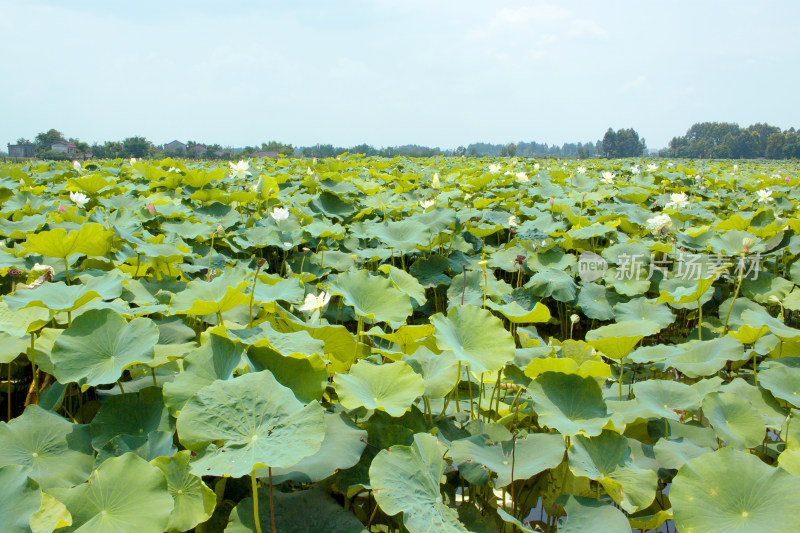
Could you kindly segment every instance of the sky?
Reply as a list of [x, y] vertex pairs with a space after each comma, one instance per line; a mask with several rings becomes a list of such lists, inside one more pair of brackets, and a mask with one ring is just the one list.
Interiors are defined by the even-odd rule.
[[800, 127], [797, 96], [800, 85], [800, 1], [673, 0], [669, 2], [638, 0], [485, 1], [465, 0], [313, 0], [296, 2], [177, 0], [123, 2], [114, 0], [0, 0], [0, 147], [51, 128], [90, 143], [141, 135], [158, 145], [175, 139], [242, 147], [272, 140], [304, 146], [320, 143], [349, 146], [365, 142], [378, 147], [411, 144], [452, 148], [474, 142], [583, 142], [599, 140], [608, 128], [634, 128], [651, 148], [662, 148], [698, 121], [727, 121], [746, 126], [761, 121], [783, 128]]

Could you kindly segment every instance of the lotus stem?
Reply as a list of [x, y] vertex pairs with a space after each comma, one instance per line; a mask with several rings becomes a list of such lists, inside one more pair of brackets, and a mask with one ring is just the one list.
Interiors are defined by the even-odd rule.
[[154, 385], [155, 386], [157, 387], [158, 385], [155, 372], [155, 368], [153, 367], [151, 367], [151, 373]]
[[471, 420], [475, 418], [474, 415], [473, 403], [472, 384], [471, 379], [472, 377], [470, 372], [469, 365], [467, 365], [466, 369], [468, 381], [468, 390], [470, 398], [470, 418]]
[[[251, 473], [251, 486], [253, 498], [253, 508], [255, 528], [257, 533], [262, 533], [259, 516], [259, 510], [257, 489], [257, 485], [256, 468], [254, 467]], [[274, 516], [273, 518], [273, 525], [274, 523]], [[273, 526], [273, 532], [274, 530], [274, 524]], [[271, 490], [271, 484], [270, 487]]]
[[[739, 274], [732, 301], [726, 316], [725, 322], [723, 328], [723, 335], [728, 331], [728, 324], [732, 309], [738, 296], [742, 284], [744, 269], [743, 263], [742, 266], [739, 270]], [[742, 262], [744, 259], [744, 252], [742, 255]]]
[[217, 232], [213, 233], [212, 232], [210, 249], [209, 256], [209, 261], [206, 281], [210, 281], [211, 277], [211, 272], [212, 272], [211, 268], [214, 248], [214, 240], [216, 233]]
[[35, 334], [30, 332], [30, 345], [29, 358], [31, 362], [32, 366], [33, 373], [34, 395], [34, 403], [38, 405], [39, 397], [39, 393], [38, 372], [37, 367], [34, 361], [35, 347]]
[[118, 386], [119, 386], [122, 393], [125, 394], [125, 392], [122, 384], [121, 379], [119, 379], [117, 380]]
[[12, 363], [9, 362], [8, 366], [8, 370], [7, 377], [8, 378], [7, 385], [8, 402], [7, 409], [7, 416], [8, 416], [7, 420], [10, 421], [11, 419], [12, 390], [12, 373], [11, 371]]
[[68, 261], [66, 257], [64, 257], [65, 273], [65, 277], [67, 285], [71, 285], [71, 283], [69, 273], [69, 265]]
[[[277, 533], [275, 521], [274, 505], [273, 492], [273, 487], [272, 474], [271, 467], [268, 467], [269, 475], [269, 485], [270, 503], [271, 523], [272, 529], [272, 533]], [[261, 533], [260, 531], [257, 533]]]
[[250, 301], [249, 306], [249, 323], [248, 327], [251, 328], [253, 327], [253, 312], [254, 298], [256, 285], [258, 278], [259, 273], [264, 263], [264, 259], [259, 259], [257, 262], [257, 269], [254, 278], [252, 288]]

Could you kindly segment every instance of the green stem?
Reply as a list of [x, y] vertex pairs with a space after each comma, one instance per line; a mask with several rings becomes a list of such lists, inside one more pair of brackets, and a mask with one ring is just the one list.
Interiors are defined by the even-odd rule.
[[259, 510], [257, 488], [256, 468], [254, 467], [251, 473], [251, 485], [253, 500], [253, 508], [255, 528], [257, 533], [262, 533], [259, 516]]
[[69, 274], [69, 265], [68, 261], [66, 257], [64, 257], [65, 272], [65, 276], [67, 285], [71, 285], [71, 282]]
[[153, 367], [151, 367], [151, 372], [154, 385], [155, 386], [157, 387], [158, 385], [155, 372], [155, 368]]
[[10, 362], [8, 365], [8, 370], [7, 379], [8, 377], [7, 385], [8, 403], [7, 408], [8, 414], [7, 412], [8, 417], [7, 420], [10, 421], [11, 419], [12, 392], [12, 373], [11, 371], [12, 365]]
[[35, 345], [35, 334], [31, 332], [30, 337], [30, 343], [29, 354], [28, 356], [31, 362], [33, 371], [34, 395], [34, 403], [38, 405], [39, 397], [39, 392], [38, 373], [36, 365], [34, 361]]
[[206, 281], [210, 281], [211, 275], [212, 270], [211, 269], [213, 255], [214, 247], [214, 240], [216, 233], [217, 232], [213, 233], [212, 232], [210, 249], [209, 256], [209, 261], [208, 268], [207, 277]]
[[273, 487], [272, 474], [271, 467], [268, 467], [269, 475], [269, 485], [270, 503], [271, 523], [272, 529], [272, 533], [277, 533], [275, 521], [274, 505], [273, 492]]
[[744, 268], [744, 264], [740, 269], [738, 278], [737, 283], [732, 301], [726, 316], [725, 322], [723, 328], [723, 335], [728, 331], [728, 327], [727, 327], [732, 310], [739, 293], [742, 284]]
[[125, 392], [122, 383], [120, 379], [118, 379], [117, 382], [119, 386], [122, 393], [125, 394]]
[[253, 327], [253, 310], [255, 290], [258, 277], [262, 265], [258, 263], [257, 268], [253, 282], [250, 301], [249, 306], [249, 323], [248, 327], [251, 328]]
[[468, 385], [468, 390], [470, 398], [470, 419], [473, 420], [474, 418], [473, 400], [471, 376], [468, 364], [466, 370], [467, 371]]
[[702, 303], [700, 299], [698, 301], [698, 311], [699, 315], [698, 322], [698, 340], [702, 340]]

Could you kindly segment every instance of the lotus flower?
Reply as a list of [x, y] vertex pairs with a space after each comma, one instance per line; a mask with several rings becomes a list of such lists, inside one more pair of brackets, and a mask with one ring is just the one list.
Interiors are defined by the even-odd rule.
[[734, 164], [733, 167], [733, 171], [736, 172], [737, 172], [739, 168], [738, 165], [739, 164]]
[[280, 207], [275, 207], [270, 214], [271, 217], [277, 221], [282, 221], [287, 219], [289, 215], [289, 211], [288, 208]]
[[658, 168], [658, 167], [655, 163], [651, 163], [647, 165], [647, 169], [649, 172], [653, 172], [657, 170]]
[[65, 211], [67, 210], [66, 208], [63, 204], [60, 204], [58, 208], [58, 212], [61, 213], [67, 212]]
[[236, 179], [243, 179], [250, 175], [249, 168], [249, 163], [245, 161], [241, 160], [237, 163], [229, 162], [232, 174]]
[[518, 218], [516, 216], [512, 215], [509, 217], [508, 224], [509, 228], [514, 228], [518, 226], [519, 222]]
[[147, 205], [147, 209], [148, 211], [151, 215], [155, 215], [156, 214], [156, 210], [154, 204], [150, 203]]
[[76, 172], [80, 173], [82, 169], [81, 163], [79, 161], [75, 160], [73, 162], [73, 167]]
[[757, 190], [758, 202], [760, 203], [765, 202], [774, 201], [774, 198], [771, 197], [772, 193], [772, 191], [768, 189], [763, 189], [758, 191]]
[[435, 200], [424, 200], [419, 202], [419, 205], [425, 209], [429, 208], [435, 204]]
[[537, 173], [540, 169], [540, 165], [539, 163], [535, 163], [534, 166], [534, 171], [537, 171]]
[[307, 294], [303, 303], [299, 310], [303, 311], [312, 312], [321, 309], [330, 301], [331, 295], [323, 290], [317, 297], [311, 293]]
[[131, 157], [130, 160], [130, 165], [133, 166], [137, 161], [135, 157]]
[[70, 198], [78, 207], [83, 208], [86, 203], [88, 202], [89, 198], [85, 194], [78, 192], [70, 192]]
[[672, 225], [672, 221], [670, 217], [666, 214], [663, 213], [647, 220], [647, 229], [654, 235], [659, 235], [667, 233]]
[[585, 174], [585, 173], [587, 170], [588, 169], [584, 166], [579, 166], [577, 170], [578, 173], [581, 174]]
[[498, 164], [490, 164], [489, 167], [489, 171], [495, 173], [495, 172], [499, 172], [502, 170], [500, 165]]
[[519, 181], [524, 183], [529, 182], [529, 179], [527, 173], [523, 172], [516, 172], [516, 177]]
[[440, 187], [439, 174], [435, 173], [432, 180], [431, 184], [432, 188], [437, 189], [441, 188]]
[[670, 197], [671, 197], [671, 201], [666, 204], [664, 208], [674, 208], [679, 209], [688, 205], [688, 197], [685, 193], [681, 192], [682, 193], [672, 193]]
[[790, 177], [787, 175], [785, 178], [785, 182], [787, 185], [790, 181]]
[[637, 175], [640, 173], [640, 169], [639, 169], [638, 165], [634, 165], [631, 169], [632, 174]]
[[614, 182], [615, 174], [609, 171], [603, 171], [602, 173], [602, 177], [601, 181], [604, 183], [609, 184], [613, 184]]

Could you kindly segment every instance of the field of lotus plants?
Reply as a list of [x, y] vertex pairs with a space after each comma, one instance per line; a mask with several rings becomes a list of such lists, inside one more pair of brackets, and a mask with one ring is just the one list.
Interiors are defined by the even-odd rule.
[[800, 165], [796, 162], [652, 160], [386, 159], [347, 155], [334, 159], [255, 160], [231, 164], [125, 160], [0, 166], [0, 401], [4, 423], [0, 423], [0, 518], [3, 532], [409, 532], [585, 532], [674, 531], [685, 533], [800, 531], [800, 424], [793, 409], [800, 407], [800, 218]]

